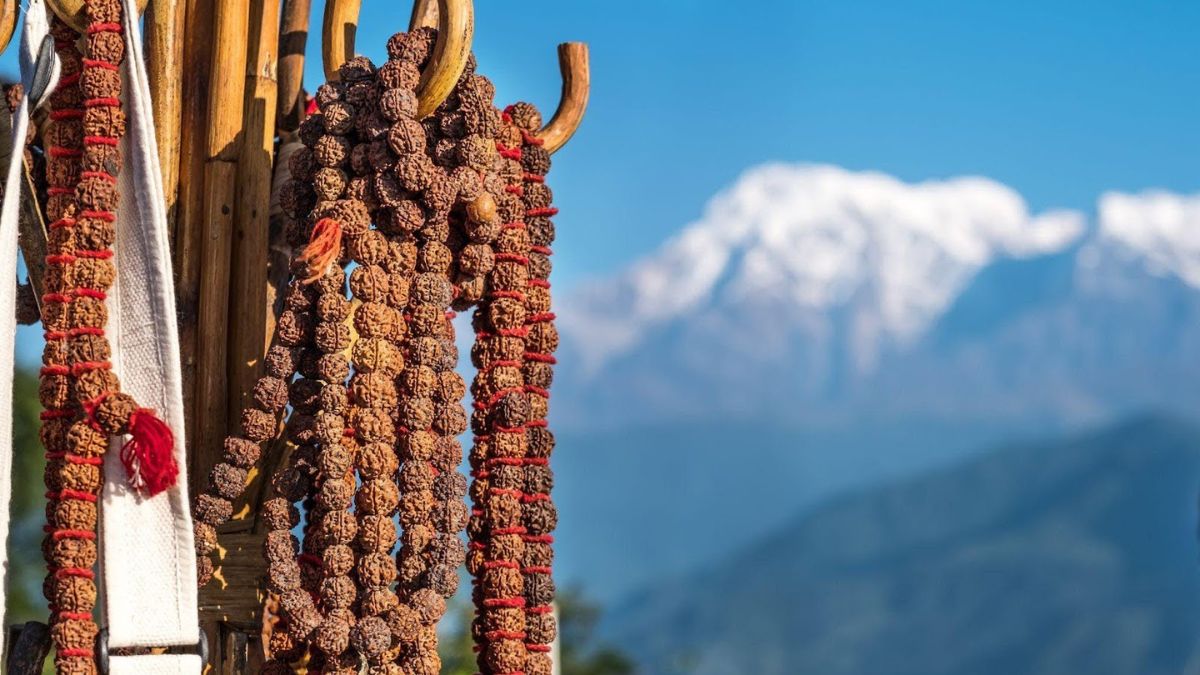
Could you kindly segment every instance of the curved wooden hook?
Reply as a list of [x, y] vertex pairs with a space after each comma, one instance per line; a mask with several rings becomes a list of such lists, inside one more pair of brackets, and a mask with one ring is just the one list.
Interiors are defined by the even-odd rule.
[[[465, 69], [470, 53], [474, 30], [473, 0], [438, 0], [438, 38], [431, 60], [423, 73], [417, 92], [419, 101], [418, 117], [423, 118], [432, 113], [449, 96]], [[336, 82], [338, 68], [353, 56], [356, 28], [362, 0], [328, 0], [324, 16], [322, 46], [323, 63], [327, 80]], [[420, 27], [418, 14], [428, 16], [432, 11], [414, 12], [414, 23], [409, 29]]]
[[16, 29], [18, 18], [18, 0], [2, 0], [0, 3], [0, 53], [6, 50], [12, 39]]
[[[77, 31], [82, 32], [86, 31], [89, 22], [86, 13], [85, 0], [46, 0], [46, 5], [60, 18]], [[145, 11], [148, 0], [138, 0], [137, 4], [140, 14]]]
[[590, 91], [590, 65], [589, 50], [586, 43], [572, 42], [558, 45], [560, 69], [563, 82], [561, 99], [553, 118], [536, 134], [544, 143], [544, 147], [552, 154], [563, 147], [575, 133], [581, 124], [587, 108]]

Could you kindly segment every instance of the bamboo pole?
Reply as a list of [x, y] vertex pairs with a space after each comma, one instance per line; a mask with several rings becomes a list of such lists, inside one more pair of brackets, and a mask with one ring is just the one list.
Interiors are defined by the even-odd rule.
[[590, 65], [588, 45], [580, 42], [561, 43], [558, 49], [560, 68], [562, 75], [562, 95], [555, 115], [537, 135], [545, 142], [545, 148], [551, 153], [557, 152], [570, 140], [582, 122], [588, 104], [590, 88]]
[[296, 130], [303, 119], [306, 105], [303, 93], [303, 75], [308, 34], [311, 0], [284, 0], [280, 25], [279, 50], [278, 97], [278, 116], [277, 127], [280, 132]]
[[361, 7], [361, 0], [327, 0], [323, 17], [322, 36], [322, 45], [323, 65], [327, 81], [335, 81], [339, 80], [338, 68], [345, 62], [354, 57], [355, 43], [358, 19]]
[[[187, 77], [183, 82], [181, 115], [179, 192], [174, 233], [174, 259], [186, 426], [186, 437], [190, 445], [197, 439], [200, 419], [196, 388], [196, 351], [202, 239], [206, 121], [212, 47], [214, 0], [188, 0], [185, 15], [184, 50], [184, 67]], [[200, 457], [193, 447], [189, 455], [190, 492], [195, 495], [204, 482], [207, 469], [199, 461]]]
[[[462, 74], [469, 59], [474, 33], [474, 13], [472, 0], [437, 0], [438, 39], [429, 62], [424, 71], [418, 87], [418, 118], [424, 118], [437, 109], [453, 90]], [[361, 0], [327, 0], [323, 24], [322, 47], [323, 66], [328, 80], [336, 82], [340, 66], [354, 56], [356, 32]], [[413, 14], [413, 20], [429, 18], [431, 10], [417, 6]]]
[[246, 86], [242, 148], [237, 168], [238, 198], [234, 224], [234, 242], [230, 282], [228, 413], [231, 419], [240, 413], [259, 374], [261, 361], [268, 347], [274, 321], [268, 297], [267, 269], [269, 241], [269, 224], [277, 99], [277, 76], [279, 36], [279, 0], [250, 0], [250, 26], [249, 57], [245, 76]]
[[213, 51], [208, 97], [205, 151], [202, 238], [200, 252], [198, 329], [196, 343], [196, 390], [198, 425], [194, 449], [194, 462], [203, 474], [219, 459], [222, 441], [228, 428], [227, 345], [229, 318], [230, 267], [239, 158], [243, 140], [245, 76], [247, 56], [249, 5], [245, 0], [215, 0]]
[[438, 4], [437, 0], [415, 0], [412, 13], [410, 20], [410, 31], [420, 27], [427, 27], [434, 28], [438, 26]]
[[4, 51], [10, 43], [15, 32], [18, 20], [18, 0], [0, 0], [0, 52]]
[[148, 7], [145, 18], [147, 65], [158, 151], [161, 167], [169, 234], [173, 235], [179, 191], [180, 157], [180, 132], [183, 85], [184, 41], [183, 36], [186, 20], [187, 0], [155, 0]]

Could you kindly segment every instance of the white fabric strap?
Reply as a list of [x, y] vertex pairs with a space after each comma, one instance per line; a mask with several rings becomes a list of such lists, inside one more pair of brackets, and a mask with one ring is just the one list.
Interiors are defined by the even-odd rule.
[[[118, 279], [107, 299], [114, 371], [119, 375], [122, 388], [142, 406], [153, 410], [172, 429], [180, 472], [176, 487], [149, 499], [130, 489], [125, 470], [119, 459], [119, 438], [106, 456], [102, 514], [102, 581], [109, 648], [161, 646], [195, 646], [199, 640], [196, 567], [187, 485], [182, 386], [172, 272], [164, 200], [137, 10], [133, 0], [125, 0], [124, 26], [127, 48], [125, 97], [128, 133], [121, 143], [125, 162], [118, 181], [121, 198], [116, 224], [115, 261]], [[199, 657], [163, 656], [112, 657], [113, 673], [201, 673]]]
[[[20, 47], [20, 65], [26, 93], [13, 116], [11, 153], [5, 174], [3, 203], [0, 207], [0, 627], [5, 627], [6, 581], [8, 564], [7, 543], [10, 526], [13, 445], [12, 410], [16, 319], [15, 314], [19, 218], [24, 172], [24, 147], [29, 125], [29, 95], [37, 55], [43, 39], [49, 33], [49, 24], [43, 0], [31, 0], [27, 9]], [[0, 638], [0, 665], [4, 662], [3, 640]]]
[[189, 675], [200, 672], [202, 665], [200, 657], [196, 655], [146, 655], [142, 656], [111, 656], [109, 663], [109, 675]]

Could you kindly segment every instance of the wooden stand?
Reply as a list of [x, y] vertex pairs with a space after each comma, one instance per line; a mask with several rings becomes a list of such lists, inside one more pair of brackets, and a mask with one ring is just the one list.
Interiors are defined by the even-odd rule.
[[[221, 455], [223, 438], [235, 425], [249, 391], [257, 378], [276, 322], [275, 298], [287, 279], [287, 260], [271, 246], [278, 228], [272, 227], [269, 210], [278, 144], [292, 139], [303, 116], [306, 101], [302, 84], [311, 0], [224, 0], [150, 0], [145, 19], [147, 61], [175, 269], [187, 427], [186, 431], [191, 495], [200, 491]], [[215, 674], [257, 673], [263, 661], [261, 633], [266, 571], [261, 552], [266, 529], [258, 517], [265, 496], [264, 479], [286, 460], [289, 445], [281, 438], [265, 450], [261, 466], [249, 473], [247, 492], [222, 530], [214, 580], [200, 593], [200, 616]], [[473, 12], [470, 0], [416, 0], [410, 26], [438, 26], [441, 38], [421, 81], [419, 113], [428, 115], [456, 85], [472, 46]], [[540, 134], [551, 153], [564, 145], [581, 122], [588, 98], [588, 52], [585, 44], [571, 43], [559, 47], [564, 93], [556, 115]], [[327, 0], [321, 48], [327, 77], [335, 79], [338, 66], [354, 54], [354, 39], [362, 0]], [[22, 223], [26, 259], [43, 259], [45, 235], [35, 203]], [[17, 20], [17, 0], [0, 0], [0, 45], [7, 44]], [[47, 0], [52, 9], [73, 20], [81, 18], [84, 0]], [[40, 287], [39, 265], [30, 264], [32, 280]]]

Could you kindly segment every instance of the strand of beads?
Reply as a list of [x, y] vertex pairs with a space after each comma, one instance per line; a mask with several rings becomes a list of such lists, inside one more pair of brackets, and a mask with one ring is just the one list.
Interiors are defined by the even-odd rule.
[[524, 576], [528, 660], [525, 669], [527, 675], [550, 675], [553, 667], [549, 654], [558, 631], [552, 605], [556, 593], [552, 577], [553, 533], [557, 523], [557, 512], [551, 498], [553, 477], [549, 464], [555, 441], [548, 427], [549, 397], [558, 339], [551, 310], [550, 275], [554, 227], [550, 218], [558, 213], [552, 206], [553, 195], [545, 181], [550, 165], [550, 155], [535, 134], [542, 126], [542, 117], [531, 104], [521, 103], [508, 108], [505, 118], [521, 131], [523, 183], [520, 195], [525, 208], [524, 219], [529, 240], [530, 277], [525, 294], [526, 349], [523, 370], [529, 410], [527, 423], [528, 451], [524, 461], [523, 523], [525, 548], [522, 572]]
[[504, 142], [509, 133], [503, 128], [495, 145], [501, 157], [496, 163], [499, 192], [495, 199], [501, 226], [493, 242], [494, 265], [488, 276], [485, 296], [474, 316], [476, 339], [472, 357], [479, 372], [471, 391], [475, 400], [472, 427], [476, 440], [471, 454], [475, 480], [471, 493], [476, 504], [469, 569], [475, 578], [474, 593], [477, 611], [473, 632], [479, 647], [480, 672], [490, 675], [522, 673], [526, 663], [526, 628], [521, 567], [525, 530], [521, 522], [522, 464], [527, 448], [526, 423], [528, 412], [521, 366], [525, 349], [524, 292], [528, 278], [528, 241], [523, 221], [523, 206], [518, 196], [520, 177], [520, 149]]
[[96, 598], [93, 567], [96, 561], [96, 499], [102, 484], [103, 458], [110, 436], [133, 434], [120, 453], [134, 487], [155, 494], [173, 485], [178, 473], [169, 428], [123, 393], [109, 362], [110, 349], [103, 331], [108, 319], [104, 299], [116, 276], [112, 262], [118, 194], [116, 172], [120, 165], [118, 145], [126, 124], [120, 105], [121, 84], [120, 67], [124, 54], [120, 0], [90, 0], [87, 5], [90, 23], [86, 33], [88, 59], [79, 57], [72, 44], [78, 37], [60, 24], [53, 32], [66, 75], [52, 103], [48, 177], [53, 191], [48, 210], [51, 217], [43, 321], [46, 331], [41, 397], [47, 408], [43, 433], [47, 449], [47, 537], [44, 548], [49, 568], [45, 591], [51, 605], [51, 635], [56, 647], [55, 666], [62, 674], [95, 672], [94, 647], [97, 629], [92, 616]]
[[[42, 318], [46, 334], [39, 394], [43, 406], [41, 438], [46, 451], [47, 521], [43, 553], [51, 574], [43, 587], [52, 612], [51, 623], [56, 650], [56, 671], [94, 672], [92, 644], [98, 631], [92, 617], [97, 592], [90, 573], [98, 558], [96, 538], [98, 520], [97, 499], [101, 478], [98, 465], [107, 449], [107, 439], [84, 421], [74, 395], [71, 367], [88, 351], [95, 351], [99, 361], [107, 361], [106, 343], [91, 331], [78, 331], [69, 305], [62, 303], [46, 304]], [[50, 100], [51, 109], [47, 140], [48, 217], [51, 221], [48, 245], [46, 292], [60, 293], [70, 289], [72, 273], [68, 268], [82, 259], [74, 254], [75, 190], [79, 180], [83, 133], [83, 99], [79, 85], [83, 59], [76, 48], [77, 34], [57, 18], [51, 28], [62, 67], [63, 79]]]
[[[309, 266], [298, 251], [292, 260], [293, 278], [284, 296], [283, 307], [270, 347], [264, 359], [264, 373], [255, 384], [249, 407], [241, 413], [239, 432], [225, 438], [222, 459], [210, 472], [208, 483], [194, 501], [194, 537], [197, 555], [199, 584], [202, 588], [211, 579], [214, 569], [211, 556], [217, 547], [217, 529], [232, 516], [234, 502], [244, 493], [248, 473], [260, 460], [263, 444], [277, 437], [279, 421], [289, 404], [303, 415], [312, 415], [321, 396], [329, 395], [320, 380], [303, 377], [295, 380], [303, 355], [314, 348], [313, 334], [316, 288], [303, 282], [309, 275]], [[316, 203], [316, 189], [323, 184], [313, 180], [318, 170], [313, 150], [306, 145], [289, 157], [290, 180], [283, 188], [280, 201], [289, 242], [298, 250], [308, 241], [308, 229], [302, 223]], [[307, 125], [305, 137], [314, 144], [313, 125]]]

